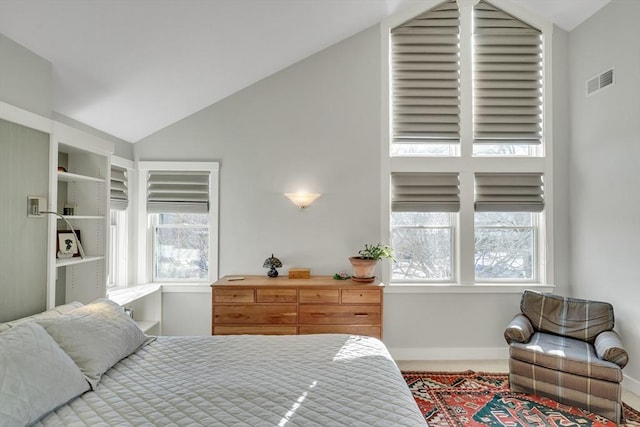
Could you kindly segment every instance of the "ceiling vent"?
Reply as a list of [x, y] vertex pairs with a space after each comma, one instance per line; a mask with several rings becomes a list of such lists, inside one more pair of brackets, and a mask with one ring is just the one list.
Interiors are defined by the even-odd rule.
[[612, 68], [591, 79], [587, 80], [587, 95], [591, 95], [607, 86], [614, 84], [614, 69]]

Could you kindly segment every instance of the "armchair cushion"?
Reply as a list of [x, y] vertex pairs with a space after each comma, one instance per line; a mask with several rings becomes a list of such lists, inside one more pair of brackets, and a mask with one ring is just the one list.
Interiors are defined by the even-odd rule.
[[617, 383], [622, 381], [622, 371], [619, 366], [611, 362], [598, 358], [593, 345], [580, 340], [539, 332], [535, 332], [528, 343], [519, 343], [515, 342], [510, 345], [510, 357], [514, 359], [534, 365], [545, 367], [555, 371], [571, 373], [580, 376], [594, 378]]
[[528, 342], [531, 336], [534, 332], [533, 326], [527, 317], [522, 314], [517, 314], [511, 321], [507, 327], [504, 333], [505, 340], [510, 344], [513, 342], [525, 343]]
[[605, 331], [597, 336], [594, 343], [595, 351], [599, 358], [617, 364], [620, 368], [624, 368], [627, 364], [629, 360], [627, 352], [626, 352], [618, 335], [613, 331]]
[[612, 330], [614, 326], [614, 317], [612, 305], [604, 302], [592, 301], [565, 297], [526, 290], [523, 295], [521, 302], [521, 311], [531, 322], [535, 330], [569, 337], [593, 343], [597, 335], [605, 331]]

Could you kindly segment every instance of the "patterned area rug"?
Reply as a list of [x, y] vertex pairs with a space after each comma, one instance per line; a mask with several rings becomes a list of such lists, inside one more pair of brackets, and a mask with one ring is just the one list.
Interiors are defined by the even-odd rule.
[[[422, 413], [431, 427], [473, 426], [558, 426], [569, 427], [573, 426], [612, 427], [618, 425], [603, 417], [584, 410], [558, 403], [548, 398], [509, 391], [508, 377], [506, 374], [480, 373], [472, 371], [460, 372], [426, 372], [404, 371], [403, 375]], [[640, 412], [624, 404], [624, 413], [627, 426], [640, 426]]]

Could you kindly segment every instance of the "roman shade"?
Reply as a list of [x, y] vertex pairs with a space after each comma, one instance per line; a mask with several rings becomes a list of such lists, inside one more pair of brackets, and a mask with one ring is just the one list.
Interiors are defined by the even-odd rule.
[[147, 179], [147, 213], [207, 213], [209, 210], [209, 197], [210, 175], [209, 171], [149, 171]]
[[396, 172], [391, 174], [392, 188], [392, 212], [458, 212], [460, 208], [459, 185], [458, 173], [440, 173]]
[[459, 50], [459, 11], [455, 1], [447, 1], [391, 30], [392, 57], [391, 62], [392, 75], [391, 80], [392, 87], [393, 143], [458, 143], [460, 138], [459, 111], [459, 71], [460, 67]]
[[116, 210], [126, 210], [128, 203], [128, 180], [127, 169], [118, 166], [111, 165], [110, 192], [110, 208]]
[[542, 39], [540, 31], [484, 1], [480, 1], [474, 8], [474, 38], [473, 81], [474, 93], [473, 106], [474, 118], [473, 131], [475, 143], [506, 144], [540, 144], [542, 139]]
[[541, 173], [475, 173], [475, 212], [539, 212], [543, 210], [544, 204], [543, 178]]

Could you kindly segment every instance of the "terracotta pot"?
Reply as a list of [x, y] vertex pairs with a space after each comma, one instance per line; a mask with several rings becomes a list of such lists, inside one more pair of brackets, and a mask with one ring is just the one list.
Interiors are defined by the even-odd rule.
[[357, 278], [370, 278], [374, 277], [374, 272], [377, 264], [377, 260], [369, 259], [365, 259], [361, 257], [350, 257], [349, 260], [351, 262], [353, 271], [353, 276]]

